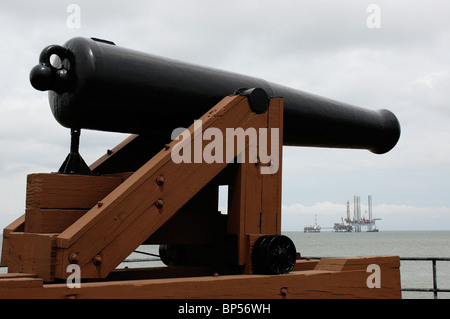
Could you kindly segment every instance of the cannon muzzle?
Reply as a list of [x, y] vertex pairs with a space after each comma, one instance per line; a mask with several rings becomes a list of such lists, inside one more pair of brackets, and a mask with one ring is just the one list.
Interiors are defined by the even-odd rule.
[[190, 126], [194, 120], [200, 117], [224, 97], [244, 88], [263, 88], [270, 97], [284, 97], [284, 122], [283, 145], [366, 149], [379, 154], [387, 152], [394, 147], [400, 137], [400, 125], [394, 114], [387, 110], [370, 110], [353, 106], [252, 77], [216, 69], [176, 61], [116, 46], [113, 42], [98, 39], [72, 38], [64, 46], [54, 45], [46, 47], [40, 55], [39, 64], [30, 72], [30, 81], [34, 88], [44, 91], [48, 90], [51, 110], [57, 121], [65, 127], [79, 129], [83, 128], [96, 130], [140, 134], [151, 134], [170, 138], [173, 128]]

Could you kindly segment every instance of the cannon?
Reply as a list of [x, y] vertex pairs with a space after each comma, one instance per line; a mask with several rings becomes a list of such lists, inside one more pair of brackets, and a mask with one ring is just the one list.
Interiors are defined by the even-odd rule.
[[[117, 276], [136, 279], [140, 272], [116, 272], [116, 267], [140, 245], [160, 245], [159, 255], [169, 269], [144, 271], [143, 278], [178, 278], [169, 281], [177, 286], [168, 295], [180, 297], [180, 291], [189, 296], [211, 295], [211, 280], [220, 287], [214, 296], [236, 294], [236, 289], [223, 278], [219, 280], [208, 278], [185, 281], [185, 277], [218, 274], [250, 275], [256, 273], [271, 275], [288, 274], [311, 266], [296, 263], [298, 255], [295, 245], [290, 238], [281, 234], [281, 169], [283, 145], [319, 147], [365, 149], [377, 154], [386, 153], [394, 147], [400, 137], [400, 125], [394, 114], [387, 110], [370, 110], [353, 106], [253, 77], [172, 60], [116, 46], [113, 42], [95, 38], [73, 38], [63, 45], [50, 45], [41, 52], [38, 63], [30, 72], [31, 85], [38, 90], [48, 91], [50, 105], [53, 115], [60, 124], [71, 129], [71, 149], [58, 174], [30, 174], [27, 180], [26, 214], [4, 229], [2, 261], [12, 272], [35, 274], [48, 283], [69, 278], [67, 271], [75, 263], [83, 279], [118, 280]], [[129, 137], [88, 167], [78, 152], [81, 129], [131, 133]], [[216, 155], [225, 150], [230, 150], [232, 159], [256, 145], [255, 162], [215, 161], [175, 161], [172, 152], [183, 143], [183, 156], [192, 149]], [[243, 287], [271, 287], [270, 292], [261, 294], [261, 289], [244, 292], [243, 296], [270, 296], [278, 290], [284, 297], [289, 290], [268, 277], [230, 277]], [[257, 133], [229, 147], [220, 144], [220, 133], [231, 129]], [[228, 208], [224, 213], [218, 210], [218, 189], [224, 185], [228, 186]], [[287, 279], [288, 287], [302, 287], [304, 278], [298, 274]], [[210, 129], [215, 129], [214, 143], [196, 143]], [[108, 283], [108, 293], [121, 294], [121, 283]], [[261, 141], [270, 141], [271, 155], [264, 154]], [[171, 139], [176, 128], [185, 128], [180, 139]], [[349, 272], [339, 285], [334, 280], [329, 288], [333, 291], [353, 274]], [[158, 289], [149, 289], [144, 292], [151, 297], [158, 293]], [[272, 160], [277, 158], [280, 166], [275, 169]], [[133, 287], [133, 297], [142, 293]], [[355, 287], [364, 286], [365, 282], [349, 285]], [[93, 290], [104, 287], [101, 282]], [[149, 286], [162, 283], [155, 280]]]
[[[74, 38], [68, 41], [64, 46], [50, 45], [43, 50], [39, 58], [39, 63], [30, 73], [31, 84], [38, 90], [48, 90], [51, 109], [57, 121], [65, 127], [79, 129], [83, 128], [106, 131], [156, 135], [167, 138], [174, 128], [188, 126], [226, 96], [247, 88], [262, 88], [271, 97], [284, 97], [284, 119], [283, 144], [290, 146], [305, 146], [368, 149], [377, 154], [385, 153], [394, 147], [400, 135], [400, 125], [394, 114], [387, 110], [369, 110], [353, 106], [252, 77], [211, 68], [176, 61], [116, 46], [113, 42], [99, 39]], [[56, 62], [50, 62], [52, 56], [57, 57]]]

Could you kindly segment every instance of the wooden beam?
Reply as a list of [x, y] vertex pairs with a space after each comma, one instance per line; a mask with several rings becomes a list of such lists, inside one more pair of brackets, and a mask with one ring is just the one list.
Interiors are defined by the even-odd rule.
[[63, 231], [119, 185], [123, 182], [124, 178], [120, 175], [112, 176], [93, 176], [61, 174], [30, 174], [27, 178], [27, 189], [25, 223], [25, 232], [34, 233], [59, 233]]
[[[285, 275], [212, 275], [199, 277], [133, 280], [93, 282], [81, 282], [81, 288], [68, 288], [66, 284], [45, 284], [41, 287], [11, 287], [3, 288], [0, 280], [0, 298], [20, 299], [39, 298], [55, 298], [128, 299], [187, 299], [192, 298], [215, 299], [340, 299], [401, 299], [400, 272], [394, 257], [384, 256], [373, 258], [358, 258], [348, 257], [344, 263], [350, 265], [359, 265], [351, 270], [316, 270], [294, 271]], [[381, 270], [381, 288], [368, 288], [367, 281], [369, 274], [366, 270], [368, 265], [375, 261], [385, 265]]]
[[36, 208], [32, 210], [28, 210], [28, 218], [26, 225], [29, 225], [26, 228], [26, 232], [33, 233], [62, 233], [65, 229], [71, 225], [88, 211], [87, 209], [50, 209]]
[[38, 234], [14, 232], [9, 234], [9, 243], [7, 253], [8, 256], [7, 261], [8, 271], [12, 273], [17, 272], [36, 274], [45, 281], [49, 282], [54, 279], [55, 261], [55, 252], [56, 238], [57, 234]]
[[268, 154], [277, 160], [277, 162], [271, 164], [274, 171], [277, 170], [272, 174], [265, 174], [261, 175], [261, 190], [262, 194], [261, 213], [261, 229], [260, 233], [265, 234], [281, 234], [281, 220], [282, 216], [281, 212], [282, 204], [282, 176], [283, 142], [283, 99], [279, 98], [272, 98], [270, 107], [268, 113], [268, 123], [267, 127], [270, 129], [278, 129], [278, 157], [274, 154], [270, 154], [271, 150], [275, 151], [275, 149], [272, 145], [271, 138], [267, 137], [268, 147]]
[[299, 271], [310, 270], [314, 270], [319, 261], [320, 260], [297, 260], [295, 265], [292, 271]]
[[[229, 200], [228, 233], [236, 235], [238, 239], [238, 261], [239, 265], [243, 265], [249, 261], [249, 257], [250, 252], [247, 240], [247, 235], [266, 234], [276, 235], [281, 234], [281, 177], [282, 155], [282, 128], [283, 105], [281, 98], [272, 98], [269, 109], [264, 115], [258, 118], [258, 122], [254, 122], [253, 127], [258, 128], [266, 128], [267, 131], [258, 130], [258, 135], [257, 154], [259, 159], [261, 145], [266, 144], [260, 142], [264, 134], [268, 143], [267, 155], [275, 155], [270, 153], [272, 148], [270, 143], [273, 131], [272, 129], [278, 130], [278, 139], [274, 141], [278, 143], [278, 156], [274, 156], [277, 163], [272, 163], [276, 167], [271, 174], [261, 174], [262, 167], [268, 167], [267, 163], [253, 163], [245, 162], [238, 165], [234, 176], [234, 180], [230, 183], [231, 189], [229, 193]], [[246, 271], [251, 271], [247, 266]], [[248, 146], [245, 153], [248, 154]]]
[[103, 198], [123, 182], [122, 176], [96, 176], [63, 174], [50, 174], [40, 173], [38, 174], [31, 174], [27, 176], [27, 194], [26, 203], [27, 207], [35, 208], [68, 209], [91, 209], [99, 200]]
[[33, 288], [43, 288], [43, 282], [42, 278], [38, 278], [36, 274], [18, 273], [8, 273], [6, 274], [0, 274], [0, 290], [3, 289]]
[[23, 232], [25, 227], [25, 214], [23, 214], [13, 222], [6, 227], [4, 228], [3, 233], [2, 250], [1, 257], [1, 265], [5, 265], [5, 267], [8, 263], [9, 247], [9, 243], [10, 233], [15, 232]]
[[346, 258], [322, 258], [318, 263], [314, 269], [317, 270], [350, 271], [351, 270], [360, 269], [371, 264], [375, 264], [381, 267], [392, 268], [400, 268], [400, 260], [398, 256], [358, 256], [360, 257]]

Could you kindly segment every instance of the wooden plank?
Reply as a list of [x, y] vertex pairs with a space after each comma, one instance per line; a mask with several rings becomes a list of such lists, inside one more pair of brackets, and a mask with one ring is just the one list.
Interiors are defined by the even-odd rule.
[[[281, 222], [282, 184], [283, 134], [283, 99], [279, 98], [272, 98], [268, 116], [268, 127], [270, 130], [274, 129], [278, 129], [278, 156], [276, 164], [272, 163], [272, 165], [277, 165], [277, 170], [272, 174], [265, 174], [261, 175], [262, 200], [261, 217], [261, 233], [276, 235], [281, 234]], [[269, 145], [267, 154], [274, 155], [269, 153], [272, 151], [271, 139], [269, 135], [267, 141]]]
[[257, 234], [261, 233], [262, 202], [265, 200], [262, 197], [262, 177], [259, 173], [259, 166], [252, 163], [244, 163], [240, 165], [244, 167], [242, 171], [245, 176], [244, 179], [245, 185], [243, 185], [245, 191], [242, 198], [245, 204], [243, 214], [244, 212], [244, 234]]
[[32, 233], [62, 233], [65, 229], [71, 225], [88, 211], [87, 209], [37, 209], [37, 208], [28, 212], [28, 216], [32, 216], [32, 222], [27, 222], [28, 227], [26, 227], [27, 232]]
[[[248, 162], [240, 164], [236, 171], [236, 176], [230, 193], [229, 210], [228, 233], [238, 235], [238, 263], [243, 266], [248, 260], [248, 247], [246, 243], [246, 235], [253, 234], [281, 234], [281, 178], [282, 146], [282, 133], [278, 137], [278, 170], [271, 174], [261, 174], [262, 163], [256, 165]], [[277, 128], [282, 132], [282, 99], [280, 98], [272, 98], [269, 110], [264, 116], [253, 120], [254, 121], [250, 127], [271, 129], [272, 128]], [[261, 145], [260, 141], [263, 131], [258, 130], [258, 155], [260, 150]], [[268, 148], [268, 155], [271, 149], [269, 143]], [[266, 138], [267, 142], [270, 142], [270, 138]]]
[[319, 261], [320, 260], [297, 260], [295, 265], [292, 271], [301, 271], [310, 270], [314, 270], [317, 265]]
[[321, 259], [315, 268], [315, 270], [319, 270], [342, 271], [360, 269], [366, 269], [368, 265], [372, 264], [376, 264], [381, 267], [398, 268], [400, 267], [400, 260], [398, 256], [359, 256], [361, 257], [345, 258], [325, 258]]
[[27, 178], [27, 190], [25, 224], [25, 232], [36, 233], [52, 233], [61, 232], [69, 226], [114, 189], [123, 182], [124, 178], [120, 175], [114, 176], [93, 176], [79, 175], [57, 174], [30, 174]]
[[39, 277], [35, 274], [27, 273], [1, 273], [0, 276], [0, 280], [6, 279], [17, 278], [37, 278]]
[[[233, 172], [233, 177], [231, 181], [229, 187], [228, 208], [227, 234], [237, 235], [238, 241], [242, 242], [244, 235], [244, 213], [240, 213], [244, 211], [244, 201], [242, 195], [245, 190], [244, 186], [245, 184], [245, 174], [242, 173], [243, 165], [234, 165], [235, 172]], [[240, 262], [244, 256], [244, 255], [239, 257]]]
[[[250, 146], [248, 145], [245, 151], [247, 158], [243, 163], [238, 164], [236, 171], [236, 176], [231, 186], [232, 191], [230, 193], [228, 221], [228, 233], [238, 236], [238, 265], [244, 265], [247, 259], [247, 248], [246, 234], [257, 234], [261, 232], [262, 193], [260, 168], [257, 163], [251, 163], [248, 159]], [[260, 128], [266, 128], [267, 122], [267, 112], [258, 117], [250, 119], [245, 127], [255, 128], [258, 140], [260, 133]], [[257, 153], [259, 149], [258, 141], [251, 140], [250, 143], [257, 143], [256, 149]]]
[[12, 278], [0, 278], [0, 290], [3, 289], [14, 289], [23, 288], [27, 289], [32, 288], [42, 288], [43, 286], [43, 281], [41, 278], [25, 277], [14, 277]]
[[333, 271], [317, 270], [295, 271], [285, 275], [268, 276], [264, 275], [247, 275], [209, 276], [185, 278], [174, 278], [124, 281], [114, 282], [109, 281], [105, 282], [81, 283], [81, 288], [70, 289], [64, 284], [56, 284], [46, 285], [41, 289], [0, 289], [0, 298], [53, 298], [136, 299], [140, 298], [165, 299], [193, 299], [197, 298], [208, 299], [331, 299], [401, 299], [400, 273], [398, 269], [390, 268], [381, 274], [382, 278], [389, 277], [393, 280], [384, 282], [380, 288], [368, 288], [366, 282], [369, 275], [364, 269], [344, 271]]
[[212, 266], [172, 266], [168, 267], [157, 267], [139, 268], [117, 269], [110, 273], [105, 280], [108, 281], [115, 281], [120, 280], [122, 281], [129, 280], [162, 279], [167, 278], [194, 277], [210, 276], [214, 274], [217, 270]]
[[361, 256], [359, 257], [355, 257], [347, 260], [342, 270], [344, 271], [364, 268], [367, 268], [367, 265], [374, 264], [381, 266], [379, 267], [400, 268], [400, 256]]
[[54, 278], [54, 272], [55, 266], [54, 262], [55, 258], [55, 246], [57, 234], [44, 234], [22, 233], [16, 232], [18, 233], [10, 233], [9, 242], [7, 264], [9, 273], [19, 272], [36, 274], [45, 281], [52, 281]]
[[18, 218], [10, 224], [4, 228], [3, 233], [2, 249], [1, 258], [1, 265], [7, 265], [8, 261], [7, 260], [8, 256], [9, 244], [9, 239], [10, 233], [15, 232], [22, 232], [24, 231], [25, 219], [25, 213]]
[[12, 232], [19, 232], [24, 231], [25, 218], [25, 214], [23, 214], [10, 224], [4, 228], [3, 232], [3, 236], [5, 237], [9, 237], [9, 234]]
[[123, 182], [122, 177], [108, 176], [93, 176], [81, 175], [59, 174], [41, 174], [30, 174], [27, 178], [27, 195], [26, 202], [27, 210], [37, 208], [64, 209], [90, 209], [98, 202]]
[[[82, 265], [82, 275], [89, 276], [96, 278], [105, 276], [149, 236], [166, 222], [184, 204], [226, 166], [226, 163], [214, 163], [207, 165], [192, 163], [175, 164], [171, 159], [170, 149], [160, 152], [116, 189], [112, 193], [102, 200], [103, 205], [92, 209], [59, 236], [57, 240], [59, 251], [57, 258], [62, 266], [57, 274], [63, 278], [68, 275], [62, 270], [67, 263], [70, 255], [80, 251], [80, 265]], [[203, 130], [213, 125], [218, 128], [237, 127], [247, 128], [243, 124], [256, 115], [250, 111], [246, 98], [241, 96], [232, 96], [224, 99], [201, 118], [203, 122]], [[165, 176], [164, 191], [154, 182], [159, 175]], [[101, 254], [103, 261], [100, 267], [93, 264], [92, 259], [96, 254]], [[191, 140], [203, 132], [192, 125], [189, 129], [191, 133]], [[164, 207], [160, 209], [153, 205], [158, 198], [164, 198]], [[177, 141], [173, 141], [169, 147], [173, 147]]]
[[374, 267], [376, 267], [379, 272], [379, 280], [382, 287], [387, 286], [401, 286], [399, 273], [400, 259], [398, 256], [359, 256], [361, 257], [345, 258], [329, 258], [321, 259], [315, 268], [315, 270], [326, 271], [349, 272], [360, 270], [365, 273], [366, 278], [374, 272]]

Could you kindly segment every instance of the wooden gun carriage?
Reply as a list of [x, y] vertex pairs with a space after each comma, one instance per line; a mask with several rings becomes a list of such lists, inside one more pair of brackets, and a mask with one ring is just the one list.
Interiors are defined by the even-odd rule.
[[[51, 109], [58, 122], [72, 130], [71, 151], [58, 172], [28, 175], [25, 213], [3, 230], [2, 264], [8, 266], [8, 274], [0, 275], [0, 296], [4, 298], [328, 298], [400, 298], [399, 257], [377, 256], [328, 259], [317, 261], [301, 260], [292, 240], [281, 234], [281, 182], [283, 145], [366, 149], [381, 154], [393, 149], [400, 135], [400, 126], [395, 116], [388, 110], [372, 111], [327, 99], [251, 77], [170, 60], [122, 48], [108, 40], [74, 38], [63, 46], [52, 45], [45, 48], [30, 75], [31, 84], [38, 90], [48, 91]], [[81, 129], [86, 129], [130, 133], [129, 137], [88, 167], [78, 152]], [[138, 246], [159, 243], [161, 259], [169, 266], [147, 269], [116, 269]], [[367, 267], [372, 264], [380, 265], [384, 285], [378, 289], [367, 288]], [[183, 142], [183, 152], [214, 156], [214, 161], [198, 160], [175, 162], [172, 157]], [[69, 289], [65, 281], [71, 276], [70, 265], [78, 265], [82, 288]], [[228, 185], [228, 212], [218, 212], [218, 187]], [[231, 129], [247, 133], [230, 148], [226, 143], [226, 132]], [[173, 130], [180, 127], [186, 128], [173, 140]], [[211, 131], [216, 133], [212, 152]]]

